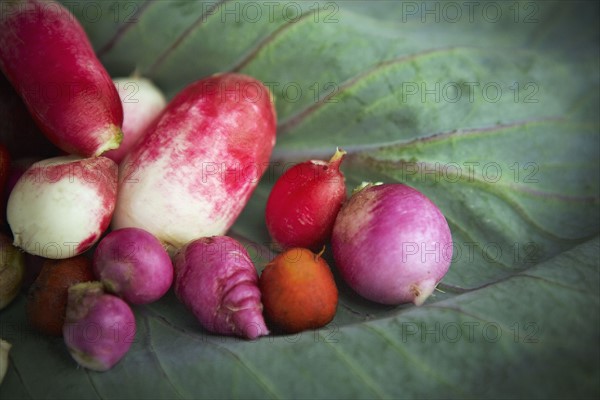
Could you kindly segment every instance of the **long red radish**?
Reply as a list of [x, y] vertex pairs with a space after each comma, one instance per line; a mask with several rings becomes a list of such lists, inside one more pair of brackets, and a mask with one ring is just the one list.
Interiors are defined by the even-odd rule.
[[87, 157], [100, 155], [105, 151], [118, 147], [122, 139], [121, 125], [123, 120], [122, 105], [116, 89], [109, 75], [96, 56], [85, 32], [77, 20], [66, 8], [53, 1], [27, 0], [4, 1], [0, 15], [0, 68], [22, 98], [37, 124], [51, 142], [67, 153], [76, 154]]
[[112, 228], [137, 227], [152, 233], [172, 252], [193, 239], [224, 234], [235, 221], [267, 167], [275, 140], [276, 116], [269, 90], [260, 82], [248, 76], [230, 73], [211, 76], [189, 85], [174, 98], [160, 116], [147, 130], [142, 139], [121, 163], [117, 205], [112, 224]]

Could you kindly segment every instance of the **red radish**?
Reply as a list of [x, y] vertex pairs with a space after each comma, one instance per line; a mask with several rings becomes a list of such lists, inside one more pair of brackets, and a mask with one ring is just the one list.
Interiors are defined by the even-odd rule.
[[297, 247], [307, 248], [315, 250], [319, 249], [329, 240], [336, 217], [346, 197], [346, 189], [344, 181], [344, 177], [339, 168], [345, 152], [337, 149], [330, 161], [312, 160], [298, 164], [287, 170], [277, 181], [271, 191], [267, 202], [265, 215], [267, 228], [273, 240], [284, 248]]
[[14, 237], [14, 244], [31, 254], [56, 259], [69, 258], [81, 253], [91, 247], [108, 227], [115, 206], [118, 169], [113, 161], [105, 157], [83, 158], [75, 156], [64, 156], [44, 160], [33, 164], [20, 178], [9, 196], [7, 208], [7, 218]]
[[117, 148], [122, 138], [121, 126], [123, 119], [122, 106], [116, 89], [110, 77], [96, 56], [84, 30], [73, 15], [57, 2], [36, 0], [4, 1], [0, 18], [0, 68], [22, 98], [40, 128], [56, 146], [68, 153], [84, 156], [97, 156], [107, 150]]
[[118, 295], [128, 302], [134, 304], [144, 304], [158, 300], [167, 292], [173, 281], [173, 267], [169, 256], [158, 240], [148, 232], [138, 228], [124, 228], [111, 232], [100, 241], [94, 253], [93, 268], [96, 276], [104, 285], [107, 290]]
[[270, 92], [262, 83], [248, 76], [228, 73], [212, 76], [189, 85], [172, 100], [158, 119], [150, 126], [142, 139], [120, 164], [119, 188], [117, 206], [113, 220], [113, 228], [138, 227], [150, 232], [165, 244], [171, 253], [195, 238], [224, 234], [233, 223], [245, 205], [267, 166], [275, 142], [276, 118]]
[[123, 358], [130, 348], [135, 338], [136, 324], [134, 315], [128, 304], [116, 296], [104, 293], [102, 283], [98, 282], [87, 282], [73, 285], [69, 288], [65, 322], [63, 329], [63, 337], [69, 352], [78, 364], [88, 369], [99, 371], [105, 371], [110, 369]]
[[123, 78], [113, 79], [122, 103], [124, 116], [122, 128], [123, 134], [123, 139], [119, 148], [104, 153], [104, 156], [110, 158], [118, 164], [133, 147], [141, 137], [145, 130], [166, 106], [166, 101], [161, 91], [149, 80], [142, 78], [133, 77], [131, 78]]
[[450, 229], [443, 215], [436, 205], [424, 195], [411, 187], [401, 184], [368, 184], [358, 189], [342, 208], [337, 217], [332, 236], [332, 248], [335, 261], [343, 279], [358, 293], [369, 300], [386, 304], [397, 304], [411, 302], [419, 306], [426, 300], [449, 269], [452, 257], [453, 245]]
[[251, 339], [269, 333], [262, 314], [262, 306], [258, 284], [258, 274], [244, 247], [238, 241], [226, 236], [217, 236], [197, 239], [187, 244], [177, 252], [174, 258], [175, 276], [175, 294], [194, 314], [202, 326], [210, 332], [227, 335], [235, 335]]

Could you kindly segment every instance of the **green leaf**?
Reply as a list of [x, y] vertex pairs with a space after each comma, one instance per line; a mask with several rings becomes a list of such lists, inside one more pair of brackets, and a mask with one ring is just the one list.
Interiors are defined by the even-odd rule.
[[0, 398], [414, 398], [596, 398], [600, 393], [599, 309], [600, 297], [600, 178], [598, 4], [587, 2], [403, 2], [385, 1], [260, 2], [163, 0], [159, 1], [65, 2], [82, 22], [103, 63], [114, 77], [137, 73], [151, 78], [170, 97], [192, 81], [224, 70], [255, 75], [274, 91], [278, 116], [278, 141], [270, 168], [229, 234], [246, 244], [259, 272], [273, 255], [263, 218], [265, 203], [275, 179], [294, 162], [308, 158], [328, 158], [338, 145], [350, 153], [342, 165], [349, 191], [363, 181], [404, 182], [430, 196], [448, 218], [455, 244], [452, 266], [435, 293], [423, 306], [381, 306], [361, 299], [338, 278], [341, 299], [335, 319], [324, 329], [289, 336], [274, 335], [250, 341], [207, 334], [171, 293], [155, 304], [135, 308], [138, 330], [131, 350], [118, 366], [103, 374], [76, 368], [61, 339], [41, 337], [26, 325], [24, 295], [1, 313], [0, 337], [13, 343], [8, 373], [0, 388]]

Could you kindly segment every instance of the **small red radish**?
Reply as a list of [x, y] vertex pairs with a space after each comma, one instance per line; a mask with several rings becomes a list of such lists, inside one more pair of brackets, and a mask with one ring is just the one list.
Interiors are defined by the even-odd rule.
[[275, 141], [276, 117], [269, 90], [260, 81], [244, 75], [227, 73], [212, 76], [189, 85], [174, 98], [155, 122], [150, 126], [142, 139], [120, 164], [118, 200], [113, 220], [113, 228], [138, 227], [151, 233], [167, 246], [170, 252], [197, 238], [224, 234], [237, 218], [267, 167]]
[[262, 306], [258, 284], [258, 274], [245, 248], [238, 241], [226, 236], [217, 236], [197, 239], [187, 244], [177, 252], [174, 258], [175, 276], [175, 292], [180, 301], [190, 309], [202, 326], [210, 332], [227, 335], [235, 335], [252, 339], [269, 333], [262, 314]]
[[118, 93], [110, 77], [96, 56], [83, 28], [69, 11], [57, 2], [36, 0], [3, 1], [0, 17], [0, 68], [22, 98], [39, 127], [56, 146], [68, 153], [89, 157], [99, 155], [107, 150], [117, 148], [122, 140], [121, 126], [123, 119], [123, 112]]
[[436, 205], [424, 195], [411, 187], [401, 184], [367, 184], [357, 190], [340, 211], [335, 222], [332, 238], [332, 248], [336, 265], [342, 277], [357, 293], [370, 300], [385, 304], [397, 304], [411, 302], [420, 306], [426, 300], [449, 269], [452, 257], [453, 245], [450, 229], [443, 215]]
[[134, 314], [128, 304], [116, 296], [104, 293], [102, 283], [98, 282], [87, 282], [73, 285], [69, 288], [65, 322], [63, 328], [63, 338], [70, 354], [78, 364], [90, 370], [101, 371], [109, 370], [123, 358], [130, 348], [135, 339], [136, 325]]
[[267, 228], [273, 240], [283, 248], [299, 247], [319, 250], [330, 238], [335, 219], [346, 197], [346, 189], [343, 175], [339, 168], [345, 153], [344, 151], [337, 149], [330, 161], [312, 160], [298, 164], [287, 170], [277, 181], [271, 191], [267, 202], [265, 215]]
[[110, 232], [100, 241], [94, 253], [93, 264], [94, 272], [98, 280], [102, 281], [107, 290], [120, 296], [129, 303], [136, 304], [146, 304], [160, 299], [169, 289], [173, 281], [173, 267], [170, 257], [159, 241], [151, 234], [139, 228], [124, 228]]
[[113, 80], [118, 91], [122, 103], [124, 116], [122, 128], [123, 134], [123, 139], [119, 148], [107, 152], [102, 155], [110, 158], [118, 164], [133, 147], [141, 137], [145, 130], [166, 106], [166, 101], [162, 93], [152, 82], [144, 78], [133, 77], [129, 78], [118, 78]]
[[83, 158], [75, 156], [63, 156], [48, 159], [35, 163], [23, 174], [14, 187], [8, 199], [7, 212], [7, 220], [14, 236], [14, 245], [32, 254], [55, 259], [69, 258], [81, 253], [91, 247], [108, 227], [115, 206], [118, 169], [113, 161], [105, 157]]

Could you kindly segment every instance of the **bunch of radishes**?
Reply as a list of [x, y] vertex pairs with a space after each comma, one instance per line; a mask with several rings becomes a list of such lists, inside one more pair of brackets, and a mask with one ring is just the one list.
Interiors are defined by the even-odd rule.
[[[95, 55], [83, 29], [72, 14], [58, 4], [32, 0], [11, 1], [0, 18], [0, 68], [19, 94], [42, 133], [64, 154], [28, 163], [14, 174], [7, 203], [7, 220], [16, 246], [30, 254], [50, 259], [70, 259], [83, 253], [92, 255], [94, 281], [65, 285], [57, 296], [68, 296], [61, 333], [73, 358], [88, 369], [109, 370], [129, 349], [135, 330], [135, 318], [129, 304], [143, 304], [159, 300], [174, 283], [175, 293], [209, 332], [253, 338], [269, 333], [263, 315], [261, 295], [273, 293], [271, 280], [259, 276], [243, 245], [225, 235], [242, 210], [267, 167], [275, 141], [276, 116], [270, 91], [260, 82], [243, 74], [223, 73], [192, 82], [167, 104], [157, 87], [142, 78], [112, 80]], [[430, 295], [449, 267], [452, 245], [449, 227], [437, 207], [418, 191], [400, 184], [368, 184], [348, 199], [340, 166], [345, 153], [339, 149], [329, 162], [313, 160], [301, 163], [286, 171], [275, 184], [266, 205], [266, 226], [281, 249], [303, 249], [303, 264], [319, 272], [293, 273], [293, 259], [272, 264], [285, 264], [286, 273], [294, 276], [293, 291], [308, 294], [306, 287], [323, 283], [314, 279], [327, 280], [328, 315], [316, 318], [303, 311], [296, 329], [322, 326], [333, 318], [338, 292], [317, 251], [331, 240], [336, 265], [343, 279], [363, 297], [387, 304], [410, 302], [420, 305]], [[288, 309], [271, 301], [267, 315], [274, 320]], [[43, 88], [58, 87], [56, 95], [49, 99]], [[286, 274], [268, 273], [285, 282]], [[95, 340], [89, 340], [90, 329], [96, 329]]]

